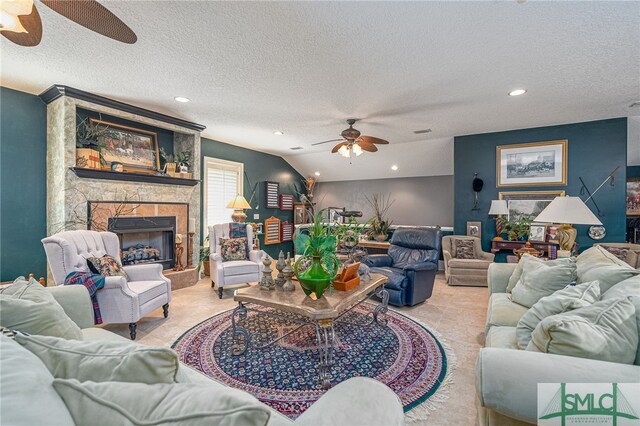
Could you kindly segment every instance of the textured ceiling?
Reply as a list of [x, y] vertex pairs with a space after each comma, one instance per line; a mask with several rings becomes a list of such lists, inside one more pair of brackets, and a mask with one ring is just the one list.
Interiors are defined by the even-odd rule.
[[[285, 2], [103, 1], [139, 35], [135, 45], [118, 43], [81, 28], [39, 4], [44, 26], [43, 42], [36, 48], [18, 48], [2, 38], [0, 49], [2, 85], [37, 94], [54, 83], [68, 85], [207, 125], [204, 135], [217, 140], [282, 155], [306, 175], [318, 170], [326, 180], [452, 174], [451, 136], [633, 115], [640, 115], [640, 108], [630, 109], [627, 105], [640, 100], [640, 2], [538, 2], [530, 0], [522, 4], [514, 2]], [[365, 154], [352, 162], [327, 152], [332, 144], [311, 148], [311, 143], [337, 137], [348, 117], [363, 119], [355, 126], [364, 133], [392, 141], [375, 154]], [[522, 97], [509, 97], [506, 93], [522, 86], [530, 91]], [[176, 103], [173, 96], [190, 97], [190, 104]], [[413, 131], [428, 128], [434, 131], [425, 135], [415, 135]], [[401, 166], [396, 174], [389, 173], [392, 162]], [[290, 151], [293, 146], [302, 146], [304, 150]], [[280, 129], [285, 136], [272, 135]]]

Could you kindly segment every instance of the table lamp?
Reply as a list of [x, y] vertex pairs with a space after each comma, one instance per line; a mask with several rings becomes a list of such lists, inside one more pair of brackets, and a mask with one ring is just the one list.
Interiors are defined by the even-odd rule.
[[559, 241], [561, 250], [571, 251], [573, 249], [577, 235], [577, 230], [572, 226], [573, 224], [586, 225], [602, 225], [601, 221], [597, 218], [580, 198], [575, 196], [557, 196], [534, 220], [534, 222], [547, 223], [554, 223], [561, 224], [557, 232], [557, 237]]
[[496, 216], [495, 222], [496, 228], [496, 239], [503, 239], [499, 236], [504, 232], [505, 220], [503, 215], [508, 215], [509, 212], [506, 200], [492, 200], [490, 209], [488, 213], [489, 216]]
[[234, 222], [240, 223], [244, 223], [246, 219], [247, 215], [242, 211], [245, 209], [251, 209], [251, 207], [245, 198], [239, 193], [234, 199], [230, 201], [226, 207], [234, 209], [234, 212], [231, 217]]

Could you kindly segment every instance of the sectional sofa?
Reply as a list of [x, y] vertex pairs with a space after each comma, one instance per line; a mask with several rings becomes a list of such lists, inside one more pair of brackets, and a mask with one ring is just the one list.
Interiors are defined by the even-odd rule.
[[[640, 383], [640, 347], [638, 347], [633, 365], [595, 360], [519, 349], [516, 330], [519, 321], [529, 308], [513, 302], [508, 291], [509, 281], [517, 265], [513, 264], [496, 263], [491, 265], [488, 272], [488, 287], [490, 295], [486, 324], [486, 346], [481, 349], [477, 363], [476, 379], [479, 419], [481, 425], [520, 425], [537, 423], [537, 383]], [[601, 294], [601, 300], [627, 296], [635, 306], [637, 324], [640, 329], [640, 277], [633, 268], [601, 249], [595, 247], [577, 257], [577, 283], [583, 282], [585, 278], [600, 277], [604, 281], [623, 276], [629, 277], [619, 282], [610, 282], [602, 288], [612, 286]], [[580, 267], [586, 263], [591, 265], [589, 275], [581, 273], [585, 268]]]

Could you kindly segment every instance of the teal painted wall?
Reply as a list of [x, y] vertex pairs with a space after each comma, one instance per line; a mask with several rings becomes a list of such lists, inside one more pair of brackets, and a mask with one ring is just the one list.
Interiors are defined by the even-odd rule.
[[1, 197], [0, 210], [0, 281], [10, 281], [21, 275], [34, 273], [36, 277], [46, 276], [46, 257], [40, 240], [46, 236], [46, 105], [36, 96], [6, 88], [0, 86], [0, 193]]
[[[621, 166], [616, 175], [617, 184], [613, 187], [606, 185], [595, 195], [596, 202], [605, 215], [601, 219], [608, 233], [603, 241], [618, 242], [625, 241], [625, 188], [627, 156], [627, 118], [605, 120], [502, 132], [455, 137], [454, 142], [454, 191], [455, 195], [454, 210], [454, 226], [456, 234], [466, 234], [466, 221], [479, 221], [483, 223], [482, 232], [482, 243], [485, 250], [489, 250], [491, 240], [495, 233], [495, 221], [487, 216], [491, 201], [498, 198], [498, 191], [566, 190], [567, 195], [578, 196], [581, 185], [578, 177], [582, 177], [589, 189], [594, 190], [616, 166]], [[496, 146], [521, 143], [556, 140], [568, 139], [568, 185], [555, 187], [518, 187], [496, 188]], [[472, 180], [476, 171], [484, 182], [484, 187], [479, 196], [479, 211], [472, 211], [473, 201]], [[589, 247], [594, 243], [587, 235], [588, 226], [576, 226], [578, 233], [577, 241], [582, 249]], [[589, 207], [595, 212], [593, 205], [589, 203]]]
[[[302, 190], [302, 176], [288, 163], [281, 157], [239, 147], [208, 139], [202, 138], [201, 144], [202, 162], [202, 176], [204, 176], [204, 156], [243, 163], [245, 172], [244, 183], [244, 195], [253, 207], [258, 205], [259, 209], [245, 210], [248, 222], [262, 222], [273, 215], [283, 221], [293, 222], [293, 212], [276, 209], [265, 209], [265, 202], [264, 181], [274, 181], [280, 183], [279, 194], [291, 194], [298, 200], [296, 193]], [[272, 257], [277, 257], [280, 250], [293, 254], [293, 243], [287, 243], [264, 245], [264, 237], [260, 236], [260, 240], [262, 249]], [[261, 215], [259, 220], [253, 220], [254, 213]], [[251, 199], [254, 187], [256, 188], [253, 200]]]

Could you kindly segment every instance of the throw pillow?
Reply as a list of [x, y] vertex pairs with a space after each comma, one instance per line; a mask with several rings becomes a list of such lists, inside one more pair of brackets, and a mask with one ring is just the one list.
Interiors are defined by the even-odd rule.
[[177, 354], [169, 348], [143, 346], [138, 344], [118, 341], [84, 341], [68, 340], [46, 336], [26, 336], [20, 334], [16, 336], [16, 341], [38, 357], [55, 377], [65, 379], [74, 378], [80, 381], [105, 382], [109, 381], [151, 383], [175, 383], [179, 364]]
[[576, 269], [575, 262], [570, 262], [563, 264], [548, 265], [547, 262], [538, 262], [525, 260], [521, 277], [513, 289], [511, 295], [512, 301], [526, 307], [530, 308], [543, 297], [551, 295], [556, 291], [564, 288], [575, 280], [576, 274]]
[[560, 258], [546, 261], [540, 258], [535, 257], [529, 254], [524, 254], [516, 266], [509, 280], [506, 292], [511, 293], [513, 289], [521, 277], [524, 263], [528, 261], [543, 262], [548, 266], [565, 265], [575, 263], [575, 258], [572, 257], [568, 258]]
[[620, 247], [617, 247], [605, 245], [601, 245], [602, 247], [619, 259], [626, 262], [626, 259], [629, 249]]
[[60, 337], [66, 339], [82, 339], [81, 329], [68, 317], [60, 305], [49, 291], [32, 278], [28, 282], [21, 276], [12, 284], [0, 290], [0, 307], [2, 326], [29, 334]]
[[579, 277], [579, 282], [585, 282], [597, 280], [600, 282], [601, 292], [605, 292], [620, 282], [638, 275], [640, 274], [640, 270], [633, 268], [625, 263], [625, 266], [615, 265], [608, 265], [590, 269]]
[[127, 279], [127, 275], [126, 273], [118, 261], [112, 256], [108, 255], [104, 255], [103, 257], [99, 258], [95, 257], [91, 257], [87, 258], [87, 264], [91, 272], [105, 276], [123, 276]]
[[517, 325], [516, 333], [518, 342], [518, 348], [525, 349], [530, 341], [532, 332], [543, 319], [552, 315], [559, 314], [593, 304], [600, 299], [600, 287], [598, 281], [593, 282], [585, 283], [574, 286], [569, 286], [550, 295], [542, 298], [536, 303], [522, 316]]
[[219, 238], [220, 250], [220, 254], [222, 258], [223, 262], [232, 261], [239, 261], [248, 259], [247, 252], [247, 238]]
[[475, 259], [474, 246], [474, 241], [469, 239], [455, 239], [456, 250], [455, 257], [457, 259]]
[[83, 425], [107, 425], [122, 424], [145, 425], [170, 425], [183, 424], [208, 426], [212, 425], [227, 426], [237, 425], [256, 426], [266, 425], [270, 417], [269, 409], [252, 396], [244, 392], [231, 388], [222, 390], [218, 387], [204, 384], [149, 384], [116, 382], [80, 382], [74, 379], [67, 380], [55, 379], [52, 384], [64, 401], [76, 424]]
[[581, 278], [586, 273], [592, 269], [600, 267], [613, 265], [626, 266], [626, 262], [619, 259], [601, 246], [599, 244], [584, 251], [576, 258], [577, 272], [578, 277]]
[[[635, 276], [619, 283], [614, 286], [602, 295], [602, 300], [607, 300], [622, 297], [628, 297], [634, 305], [636, 309], [636, 322], [640, 333], [640, 276]], [[636, 357], [634, 363], [636, 365], [640, 365], [640, 343], [639, 341]]]
[[638, 342], [638, 329], [635, 308], [632, 302], [625, 297], [600, 301], [588, 306], [565, 313], [550, 316], [541, 321], [532, 334], [532, 338], [526, 349], [533, 351], [613, 362], [627, 364], [633, 364], [636, 357]]
[[0, 373], [1, 405], [0, 422], [4, 425], [28, 426], [49, 424], [50, 425], [74, 425], [73, 420], [64, 402], [52, 386], [54, 378], [41, 361], [33, 354], [5, 335], [0, 335]]

